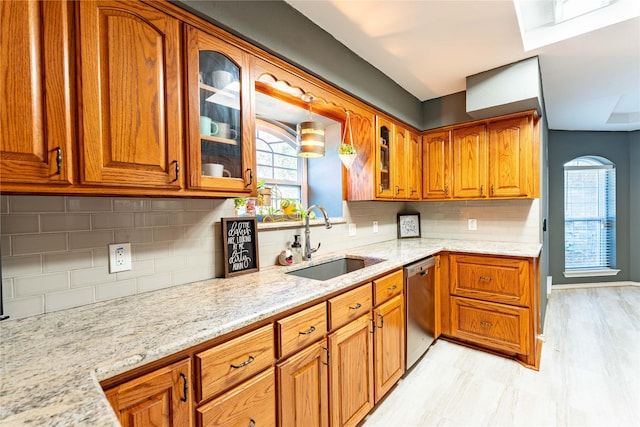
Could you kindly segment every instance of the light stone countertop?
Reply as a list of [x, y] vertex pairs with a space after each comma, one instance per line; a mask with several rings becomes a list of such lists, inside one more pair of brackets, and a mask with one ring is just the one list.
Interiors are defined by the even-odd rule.
[[[118, 422], [99, 384], [103, 380], [189, 348], [277, 314], [442, 251], [537, 257], [542, 249], [539, 244], [431, 239], [404, 239], [373, 244], [345, 251], [349, 255], [382, 258], [386, 261], [322, 282], [283, 274], [300, 266], [289, 267], [269, 266], [257, 272], [226, 279], [212, 279], [62, 311], [0, 323], [0, 424], [10, 426], [119, 426]], [[338, 257], [344, 253], [315, 256], [310, 265]]]

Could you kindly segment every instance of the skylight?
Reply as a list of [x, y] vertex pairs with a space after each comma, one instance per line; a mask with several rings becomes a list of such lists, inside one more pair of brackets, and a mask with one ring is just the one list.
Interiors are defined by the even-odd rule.
[[513, 0], [517, 15], [522, 39], [525, 51], [529, 51], [586, 33], [633, 18], [640, 16], [640, 1], [636, 0]]

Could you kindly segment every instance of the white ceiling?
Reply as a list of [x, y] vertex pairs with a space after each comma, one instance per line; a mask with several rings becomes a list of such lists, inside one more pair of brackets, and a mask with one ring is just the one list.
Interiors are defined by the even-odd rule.
[[[640, 129], [640, 22], [638, 0], [615, 0], [614, 4], [624, 17], [623, 21], [580, 35], [528, 51], [524, 48], [514, 2], [510, 0], [312, 0], [285, 0], [292, 6], [347, 47], [422, 101], [466, 90], [466, 77], [534, 56], [539, 56], [546, 113], [550, 129], [619, 131]], [[517, 0], [529, 3], [543, 0]]]

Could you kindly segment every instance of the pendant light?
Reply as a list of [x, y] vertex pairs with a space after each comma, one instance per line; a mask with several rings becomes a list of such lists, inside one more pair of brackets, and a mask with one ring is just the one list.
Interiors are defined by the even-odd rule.
[[312, 158], [323, 157], [325, 153], [325, 130], [323, 125], [319, 122], [313, 121], [312, 114], [312, 104], [314, 99], [313, 95], [308, 95], [306, 94], [301, 97], [304, 101], [309, 102], [309, 120], [304, 122], [298, 123], [297, 130], [298, 156], [301, 157]]
[[[353, 144], [352, 131], [350, 120], [350, 112], [347, 110], [346, 115], [345, 128], [343, 133], [342, 142], [339, 149], [339, 157], [347, 170], [351, 167], [357, 155], [356, 150]], [[346, 136], [347, 128], [349, 129], [349, 138], [350, 142], [348, 145], [345, 140]]]

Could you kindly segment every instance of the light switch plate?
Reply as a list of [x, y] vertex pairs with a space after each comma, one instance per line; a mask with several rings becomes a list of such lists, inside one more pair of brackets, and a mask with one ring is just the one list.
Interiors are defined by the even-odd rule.
[[477, 229], [477, 220], [475, 219], [468, 219], [468, 230], [472, 231], [476, 231]]
[[378, 221], [373, 221], [373, 233], [377, 233], [378, 231]]
[[348, 235], [351, 236], [356, 236], [356, 224], [354, 223], [349, 223], [348, 226]]
[[114, 273], [131, 270], [132, 268], [131, 251], [131, 247], [130, 243], [118, 243], [114, 244], [109, 244], [109, 259], [110, 273]]

